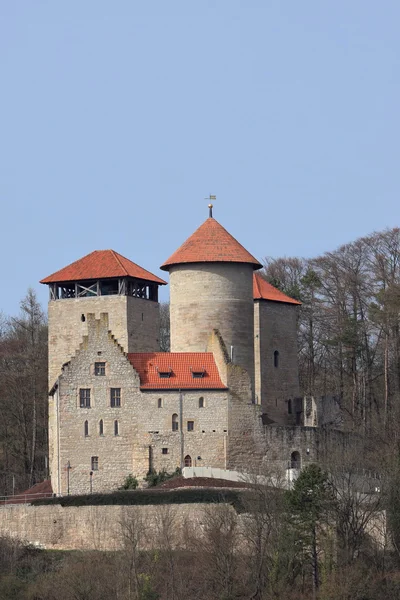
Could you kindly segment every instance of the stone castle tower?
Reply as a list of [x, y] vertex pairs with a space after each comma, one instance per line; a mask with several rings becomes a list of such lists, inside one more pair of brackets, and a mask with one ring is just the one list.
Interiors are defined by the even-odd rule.
[[216, 328], [220, 333], [229, 353], [232, 362], [245, 368], [249, 375], [254, 395], [254, 334], [253, 271], [263, 266], [229, 234], [211, 215], [160, 268], [170, 273], [171, 352], [204, 352], [207, 347], [207, 341], [211, 331]]
[[41, 283], [49, 285], [48, 323], [49, 327], [49, 388], [53, 386], [61, 371], [62, 365], [70, 360], [74, 355], [87, 332], [86, 313], [94, 313], [98, 319], [101, 313], [108, 313], [110, 329], [126, 352], [150, 352], [159, 350], [159, 318], [158, 287], [167, 283], [111, 249], [93, 252], [42, 280]]

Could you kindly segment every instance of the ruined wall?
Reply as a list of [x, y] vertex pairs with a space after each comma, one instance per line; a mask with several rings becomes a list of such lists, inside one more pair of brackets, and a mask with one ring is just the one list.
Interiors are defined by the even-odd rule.
[[[270, 419], [280, 425], [295, 425], [296, 419], [294, 398], [299, 397], [300, 392], [299, 387], [297, 336], [297, 307], [293, 305], [277, 302], [261, 300], [255, 302], [254, 331], [256, 378], [256, 393], [258, 402]], [[274, 364], [274, 354], [279, 351], [278, 366]], [[289, 398], [291, 402], [292, 413], [289, 415]]]

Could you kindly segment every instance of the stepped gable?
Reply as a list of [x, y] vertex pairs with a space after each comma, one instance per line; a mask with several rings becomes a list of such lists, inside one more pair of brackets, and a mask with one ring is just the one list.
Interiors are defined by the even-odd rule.
[[128, 359], [139, 375], [141, 383], [140, 389], [144, 390], [175, 389], [173, 390], [228, 389], [222, 382], [212, 353], [206, 352], [202, 353], [192, 352], [184, 353], [180, 352], [172, 353], [154, 352], [156, 353], [128, 353]]
[[96, 279], [103, 279], [121, 277], [130, 277], [156, 283], [162, 285], [166, 285], [165, 281], [146, 270], [113, 250], [96, 250], [40, 281], [44, 284], [77, 281]]
[[221, 225], [212, 217], [209, 217], [170, 257], [160, 268], [166, 271], [173, 265], [191, 263], [223, 262], [238, 263], [248, 263], [252, 264], [254, 269], [262, 268], [262, 265]]
[[266, 300], [291, 304], [297, 305], [301, 305], [301, 302], [290, 297], [285, 294], [273, 286], [262, 277], [262, 275], [255, 273], [253, 276], [253, 294], [254, 300]]

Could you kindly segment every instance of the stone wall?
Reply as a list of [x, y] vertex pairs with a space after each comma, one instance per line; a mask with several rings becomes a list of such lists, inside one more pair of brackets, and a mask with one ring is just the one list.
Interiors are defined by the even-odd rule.
[[[201, 530], [204, 517], [205, 504], [181, 504], [179, 505], [149, 506], [95, 506], [73, 507], [50, 506], [10, 505], [0, 509], [0, 536], [7, 536], [48, 549], [71, 550], [116, 550], [123, 547], [123, 534], [130, 520], [144, 520], [145, 530], [142, 542], [144, 548], [157, 545], [157, 519], [167, 512], [173, 528], [173, 538], [176, 544], [182, 543], [188, 525], [195, 530]], [[213, 510], [220, 510], [220, 505], [213, 505]]]
[[[294, 398], [299, 397], [298, 350], [297, 345], [297, 306], [280, 302], [260, 300], [255, 302], [255, 312], [254, 325], [255, 337], [256, 393], [258, 401], [269, 418], [279, 425], [295, 425], [295, 413]], [[274, 366], [274, 352], [279, 352], [278, 366]], [[288, 403], [291, 399], [291, 413]]]
[[175, 265], [170, 268], [170, 286], [171, 352], [205, 352], [209, 336], [214, 329], [218, 329], [230, 354], [230, 347], [233, 346], [233, 362], [245, 368], [249, 374], [252, 387], [254, 390], [254, 333], [253, 272], [252, 265], [232, 263], [208, 263], [204, 264]]
[[[113, 490], [122, 485], [125, 478], [131, 473], [142, 481], [149, 469], [173, 471], [184, 464], [185, 457], [190, 457], [192, 464], [225, 468], [227, 463], [228, 416], [229, 390], [187, 391], [141, 391], [139, 378], [122, 349], [108, 330], [107, 314], [97, 320], [94, 315], [87, 315], [88, 333], [76, 355], [64, 368], [50, 406], [53, 421], [51, 468], [53, 490], [57, 493], [66, 494], [68, 486], [71, 493], [88, 493], [91, 485], [93, 491]], [[110, 407], [110, 388], [121, 388], [121, 407]], [[80, 408], [79, 393], [80, 388], [90, 389], [90, 408]], [[99, 376], [94, 374], [94, 364], [98, 361], [105, 362], [105, 376]], [[172, 414], [178, 415], [178, 431], [172, 431]], [[98, 470], [92, 470], [91, 457], [98, 457]], [[193, 431], [189, 430], [188, 421], [193, 421]], [[115, 435], [115, 421], [118, 421], [118, 435]], [[85, 436], [85, 424], [86, 420], [89, 434]], [[100, 435], [100, 420], [103, 424], [103, 433]]]
[[109, 325], [115, 337], [126, 352], [149, 352], [159, 350], [159, 304], [153, 301], [120, 295], [94, 297], [50, 300], [48, 306], [49, 342], [49, 389], [53, 386], [61, 371], [62, 365], [70, 360], [78, 349], [83, 338], [88, 332], [86, 320], [82, 322], [82, 315], [86, 318], [86, 313], [93, 313], [98, 319], [101, 313], [107, 313], [109, 317]]

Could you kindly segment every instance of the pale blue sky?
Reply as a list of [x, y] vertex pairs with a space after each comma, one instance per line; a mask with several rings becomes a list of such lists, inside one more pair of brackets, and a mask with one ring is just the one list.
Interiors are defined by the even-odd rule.
[[112, 248], [159, 275], [158, 266], [207, 218], [207, 202], [202, 199], [210, 193], [218, 195], [214, 215], [255, 257], [291, 255], [313, 256], [375, 230], [398, 225], [400, 111], [400, 2], [365, 0], [308, 1], [230, 0], [114, 0], [0, 0], [0, 187], [1, 215], [0, 256], [0, 310], [14, 314], [29, 285], [38, 290], [40, 301], [47, 303], [47, 289], [37, 281], [95, 249]]

